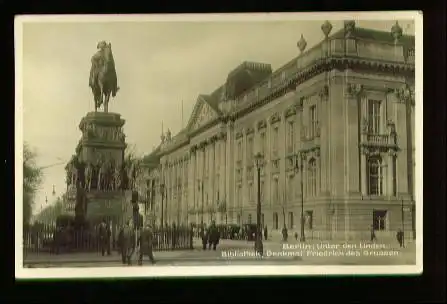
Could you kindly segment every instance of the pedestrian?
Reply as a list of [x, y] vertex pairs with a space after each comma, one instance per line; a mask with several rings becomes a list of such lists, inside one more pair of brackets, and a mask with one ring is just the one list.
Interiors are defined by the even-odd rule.
[[139, 240], [140, 252], [139, 251], [138, 265], [142, 265], [143, 263], [143, 255], [147, 255], [152, 264], [155, 264], [155, 260], [153, 254], [153, 248], [154, 240], [152, 228], [150, 224], [151, 223], [146, 223], [146, 224], [142, 231], [141, 232]]
[[177, 240], [177, 235], [178, 231], [176, 230], [178, 230], [176, 226], [175, 221], [172, 225], [171, 234], [172, 250], [174, 250], [176, 246]]
[[398, 242], [400, 247], [404, 247], [404, 242], [403, 244], [404, 236], [404, 232], [400, 229], [398, 229], [396, 236]]
[[374, 227], [375, 226], [371, 225], [370, 230], [370, 238], [371, 242], [373, 242], [377, 240]]
[[268, 230], [266, 225], [264, 228], [264, 235], [266, 241], [268, 238]]
[[286, 242], [287, 242], [288, 238], [288, 231], [285, 225], [282, 230], [283, 241]]
[[210, 251], [212, 246], [213, 250], [216, 250], [217, 244], [219, 243], [220, 237], [220, 233], [217, 227], [216, 226], [215, 221], [213, 220], [208, 230], [208, 237], [209, 249]]
[[203, 250], [206, 250], [207, 243], [208, 241], [208, 237], [207, 232], [204, 228], [203, 225], [200, 229], [200, 237], [202, 241], [202, 246]]
[[298, 233], [296, 232], [295, 231], [294, 236], [297, 242], [298, 238]]
[[103, 220], [100, 225], [99, 229], [100, 245], [102, 255], [103, 257], [107, 251], [107, 255], [111, 255], [110, 248], [110, 240], [111, 232], [109, 227], [104, 220]]
[[132, 226], [131, 220], [128, 220], [125, 225], [120, 232], [119, 239], [120, 249], [121, 251], [122, 263], [125, 264], [131, 265], [131, 262], [132, 256], [135, 250], [135, 232]]

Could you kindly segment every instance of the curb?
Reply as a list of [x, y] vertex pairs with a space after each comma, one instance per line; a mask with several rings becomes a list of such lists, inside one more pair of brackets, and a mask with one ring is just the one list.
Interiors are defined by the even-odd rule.
[[[211, 257], [188, 257], [186, 258], [160, 258], [156, 259], [160, 264], [164, 264], [166, 262], [176, 262], [180, 263], [185, 262], [216, 262], [231, 263], [232, 261], [237, 262], [241, 262], [245, 261], [250, 262], [256, 261], [261, 262], [261, 261], [270, 262], [283, 262], [288, 261], [301, 262], [304, 260], [298, 257], [290, 258], [268, 258], [260, 259], [238, 258], [233, 258]], [[24, 263], [23, 268], [33, 268], [39, 265], [53, 265], [87, 264], [102, 264], [106, 262], [111, 262], [121, 264], [121, 260], [105, 261], [84, 261], [81, 260], [77, 261], [59, 261], [55, 262], [51, 261], [28, 262]]]

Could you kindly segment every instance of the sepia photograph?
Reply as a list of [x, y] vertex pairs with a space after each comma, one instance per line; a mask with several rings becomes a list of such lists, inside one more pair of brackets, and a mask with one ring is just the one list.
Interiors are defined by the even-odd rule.
[[15, 226], [16, 278], [69, 278], [276, 275], [385, 274], [422, 274], [422, 189], [422, 12], [397, 12], [141, 15], [26, 15], [15, 17], [15, 41], [16, 97], [15, 106]]

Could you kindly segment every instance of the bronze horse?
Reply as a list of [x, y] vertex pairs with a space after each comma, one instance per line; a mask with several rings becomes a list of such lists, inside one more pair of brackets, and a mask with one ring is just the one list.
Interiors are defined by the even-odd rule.
[[94, 96], [95, 106], [95, 112], [102, 105], [104, 105], [104, 112], [108, 113], [108, 105], [110, 96], [115, 97], [119, 89], [117, 85], [117, 78], [114, 60], [110, 43], [103, 41], [96, 46], [99, 50], [92, 58], [92, 67], [90, 73], [90, 78], [89, 85], [91, 88]]

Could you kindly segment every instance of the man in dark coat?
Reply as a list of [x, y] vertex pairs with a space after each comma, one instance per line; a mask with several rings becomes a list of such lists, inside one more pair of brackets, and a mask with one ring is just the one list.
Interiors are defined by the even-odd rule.
[[404, 247], [403, 239], [404, 237], [404, 232], [400, 229], [398, 229], [396, 236], [398, 242], [400, 247]]
[[142, 230], [140, 234], [139, 242], [140, 248], [138, 263], [140, 265], [142, 265], [144, 255], [148, 255], [149, 258], [152, 264], [155, 264], [155, 260], [153, 254], [153, 245], [154, 241], [152, 228], [148, 222]]
[[131, 265], [131, 259], [133, 254], [135, 250], [135, 231], [132, 226], [131, 220], [129, 220], [126, 224], [121, 230], [119, 234], [119, 242], [122, 259], [122, 263], [125, 264]]
[[208, 231], [205, 231], [205, 229], [203, 225], [202, 227], [201, 225], [199, 234], [202, 241], [203, 249], [204, 250], [206, 250], [206, 248], [208, 241]]
[[101, 221], [103, 222], [100, 224], [99, 232], [100, 240], [100, 244], [102, 256], [106, 255], [105, 254], [106, 251], [107, 253], [107, 255], [111, 255], [110, 242], [111, 235], [111, 231], [109, 225], [107, 225], [105, 221]]
[[213, 250], [216, 250], [216, 247], [219, 242], [220, 238], [220, 233], [217, 227], [216, 226], [215, 221], [213, 220], [208, 230], [208, 236], [209, 250], [211, 250], [211, 245], [213, 248]]
[[264, 235], [266, 241], [268, 238], [268, 230], [266, 225], [264, 228]]

